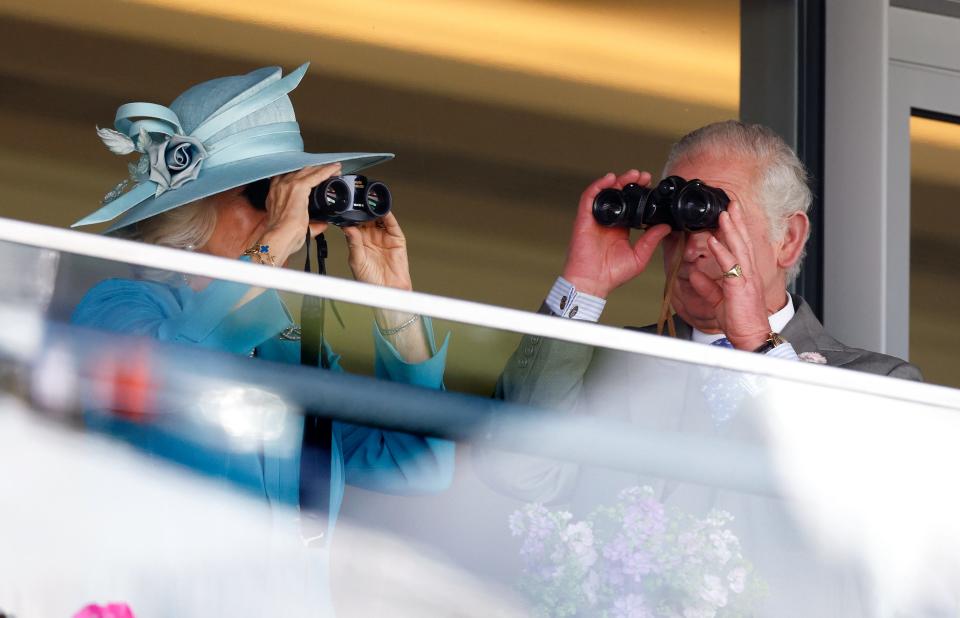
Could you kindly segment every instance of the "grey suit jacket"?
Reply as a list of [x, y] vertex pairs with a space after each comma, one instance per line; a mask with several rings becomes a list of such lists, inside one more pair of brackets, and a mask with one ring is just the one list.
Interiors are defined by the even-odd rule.
[[[826, 567], [806, 545], [801, 532], [795, 527], [790, 508], [776, 499], [633, 475], [561, 461], [473, 448], [476, 471], [493, 488], [523, 500], [563, 504], [581, 518], [598, 505], [611, 503], [621, 488], [641, 484], [653, 486], [664, 502], [687, 511], [704, 513], [713, 508], [721, 508], [734, 514], [746, 555], [753, 560], [775, 592], [760, 616], [860, 616], [873, 614], [858, 575]], [[495, 397], [565, 414], [594, 415], [660, 431], [714, 435], [748, 444], [764, 444], [767, 438], [763, 420], [765, 402], [759, 402], [752, 411], [749, 400], [737, 417], [719, 429], [711, 419], [703, 389], [711, 371], [696, 366], [526, 335], [508, 363], [498, 383]], [[801, 297], [794, 296], [796, 313], [782, 333], [798, 353], [817, 352], [825, 357], [829, 365], [895, 377], [920, 380], [920, 370], [900, 359], [843, 345], [828, 334]], [[677, 320], [678, 337], [689, 339], [693, 333], [689, 325]], [[636, 329], [652, 333], [655, 327]]]
[[[827, 365], [845, 368], [863, 372], [919, 381], [923, 380], [920, 370], [914, 365], [895, 357], [848, 346], [838, 341], [828, 334], [803, 298], [797, 295], [793, 295], [795, 314], [781, 334], [794, 348], [797, 353], [814, 352], [822, 354], [827, 359]], [[675, 315], [675, 320], [678, 338], [690, 340], [692, 336], [692, 328]], [[651, 333], [656, 331], [655, 325], [633, 329]]]
[[[547, 409], [562, 411], [573, 410], [581, 394], [584, 381], [596, 376], [599, 367], [610, 352], [589, 346], [528, 335], [524, 337], [507, 364], [498, 382], [494, 397]], [[898, 358], [844, 345], [829, 335], [801, 296], [793, 295], [795, 314], [781, 333], [784, 338], [791, 343], [797, 353], [814, 352], [821, 354], [827, 360], [827, 365], [904, 379], [922, 380], [920, 369]], [[692, 336], [692, 328], [682, 320], [675, 316], [678, 337], [689, 340]], [[654, 325], [639, 328], [627, 327], [654, 334]], [[630, 375], [622, 378], [633, 382], [642, 376]], [[553, 314], [544, 304], [540, 309], [540, 313]]]

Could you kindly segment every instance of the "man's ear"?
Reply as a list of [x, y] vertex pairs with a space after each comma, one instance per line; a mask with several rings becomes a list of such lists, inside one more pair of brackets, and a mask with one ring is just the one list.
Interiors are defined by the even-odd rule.
[[802, 212], [795, 212], [787, 218], [785, 229], [777, 257], [777, 264], [780, 269], [787, 270], [795, 264], [801, 258], [808, 234], [810, 224], [807, 215]]

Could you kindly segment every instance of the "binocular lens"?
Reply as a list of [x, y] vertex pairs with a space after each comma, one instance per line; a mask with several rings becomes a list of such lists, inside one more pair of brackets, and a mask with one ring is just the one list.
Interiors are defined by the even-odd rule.
[[687, 196], [682, 204], [681, 208], [685, 218], [687, 219], [700, 220], [708, 211], [709, 205], [704, 195], [699, 193]]
[[[325, 221], [337, 226], [348, 226], [379, 218], [387, 214], [391, 208], [391, 194], [386, 184], [378, 181], [367, 182], [367, 177], [356, 175], [331, 178], [318, 185], [311, 190], [308, 202], [308, 214], [311, 221]], [[270, 178], [248, 184], [243, 193], [254, 208], [265, 210], [266, 199], [270, 189]]]
[[678, 196], [677, 207], [674, 215], [681, 229], [693, 232], [706, 229], [716, 229], [718, 225], [719, 215], [726, 207], [729, 201], [725, 193], [721, 190], [710, 187], [698, 181], [692, 181], [683, 188]]
[[604, 189], [596, 196], [593, 207], [593, 213], [596, 221], [602, 225], [608, 226], [612, 226], [623, 220], [625, 214], [626, 208], [625, 200], [621, 191], [614, 189]]
[[349, 188], [343, 180], [336, 178], [327, 182], [323, 188], [322, 196], [323, 204], [322, 210], [327, 213], [339, 213], [349, 208], [350, 204], [351, 196]]
[[390, 211], [391, 205], [391, 195], [389, 190], [384, 183], [376, 182], [372, 182], [367, 188], [365, 199], [365, 206], [368, 212], [375, 217], [381, 217], [385, 215]]

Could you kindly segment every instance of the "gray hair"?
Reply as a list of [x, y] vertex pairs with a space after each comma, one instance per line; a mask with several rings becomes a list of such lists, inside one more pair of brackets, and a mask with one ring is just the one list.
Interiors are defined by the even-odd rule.
[[[211, 200], [204, 198], [145, 219], [115, 234], [116, 236], [141, 242], [190, 251], [203, 247], [213, 235], [217, 220], [216, 208]], [[134, 268], [136, 277], [153, 281], [166, 282], [182, 277], [181, 274], [158, 269]]]
[[[673, 145], [664, 168], [664, 174], [682, 159], [691, 159], [701, 154], [716, 153], [727, 157], [752, 160], [756, 163], [758, 176], [755, 196], [766, 211], [772, 239], [783, 239], [788, 218], [798, 212], [807, 213], [812, 201], [812, 193], [809, 186], [809, 175], [795, 153], [778, 134], [769, 128], [758, 124], [746, 124], [735, 119], [710, 124], [690, 132]], [[793, 282], [799, 273], [803, 258], [803, 253], [800, 258], [786, 273], [788, 284]]]
[[185, 250], [193, 250], [204, 246], [211, 238], [217, 221], [216, 210], [212, 202], [205, 198], [167, 211], [141, 221], [134, 225], [125, 236], [129, 239], [147, 243]]

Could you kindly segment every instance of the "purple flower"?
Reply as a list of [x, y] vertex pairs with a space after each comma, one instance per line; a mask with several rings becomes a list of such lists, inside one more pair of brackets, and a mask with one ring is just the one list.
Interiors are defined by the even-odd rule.
[[737, 567], [728, 574], [727, 579], [731, 590], [736, 594], [742, 594], [745, 588], [746, 582], [747, 572], [744, 567]]
[[729, 527], [734, 518], [724, 511], [714, 510], [702, 518], [666, 507], [658, 501], [651, 487], [634, 487], [621, 492], [617, 504], [598, 507], [585, 520], [574, 520], [569, 512], [550, 510], [539, 504], [528, 505], [512, 514], [509, 519], [510, 533], [522, 539], [520, 553], [524, 561], [521, 587], [536, 602], [536, 613], [548, 616], [592, 615], [597, 613], [620, 618], [717, 618], [721, 615], [748, 615], [754, 601], [747, 595], [735, 597], [758, 585], [741, 553], [739, 540]]
[[552, 513], [541, 504], [531, 504], [513, 513], [509, 519], [509, 524], [512, 534], [524, 537], [520, 553], [529, 566], [546, 558], [556, 561], [562, 558], [562, 552], [558, 556], [556, 547], [549, 557], [543, 554], [551, 544], [550, 539], [558, 536], [558, 520], [566, 523], [572, 516], [567, 512]]
[[712, 531], [709, 535], [709, 539], [714, 556], [721, 565], [726, 564], [734, 555], [738, 550], [739, 543], [737, 537], [728, 529]]
[[575, 524], [569, 524], [564, 531], [562, 537], [571, 554], [583, 568], [588, 568], [597, 560], [597, 554], [594, 544], [593, 530], [588, 522], [579, 522]]
[[719, 608], [724, 607], [727, 603], [728, 591], [723, 581], [720, 577], [713, 575], [704, 575], [699, 597], [714, 608]]
[[707, 606], [693, 606], [691, 607], [684, 608], [683, 614], [683, 618], [715, 618], [716, 614], [716, 610], [714, 608]]
[[654, 614], [647, 606], [643, 597], [635, 594], [631, 594], [617, 599], [614, 604], [612, 614], [613, 618], [654, 618]]
[[581, 586], [583, 592], [586, 597], [587, 601], [590, 606], [595, 606], [597, 603], [597, 593], [601, 583], [600, 577], [596, 571], [590, 570], [588, 573]]
[[624, 574], [633, 578], [637, 583], [641, 583], [645, 576], [655, 571], [656, 566], [652, 558], [648, 553], [641, 551], [635, 551], [627, 556], [623, 563], [623, 570]]

